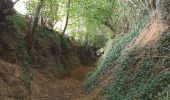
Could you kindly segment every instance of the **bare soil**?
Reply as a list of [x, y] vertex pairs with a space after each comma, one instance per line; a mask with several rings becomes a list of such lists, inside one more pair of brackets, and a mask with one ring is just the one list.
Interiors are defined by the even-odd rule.
[[26, 85], [22, 79], [23, 74], [22, 71], [22, 67], [14, 64], [11, 64], [2, 60], [0, 60], [0, 100], [92, 100], [94, 99], [96, 94], [94, 93], [86, 95], [83, 91], [82, 83], [83, 85], [83, 79], [88, 72], [92, 70], [92, 67], [86, 66], [81, 66], [75, 67], [72, 69], [71, 70], [70, 75], [68, 78], [60, 79], [51, 79], [47, 78], [44, 74], [40, 73], [38, 70], [31, 68], [32, 81], [31, 82], [31, 93], [26, 87]]

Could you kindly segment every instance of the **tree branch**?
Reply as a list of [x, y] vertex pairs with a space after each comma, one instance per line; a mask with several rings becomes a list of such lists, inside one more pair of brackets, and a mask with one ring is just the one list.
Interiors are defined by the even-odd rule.
[[14, 5], [19, 1], [21, 0], [16, 0], [14, 3]]
[[67, 5], [66, 3], [67, 7], [66, 17], [65, 21], [66, 20], [63, 31], [62, 32], [62, 37], [63, 37], [66, 31], [68, 25], [69, 13], [70, 4], [70, 0], [68, 0]]

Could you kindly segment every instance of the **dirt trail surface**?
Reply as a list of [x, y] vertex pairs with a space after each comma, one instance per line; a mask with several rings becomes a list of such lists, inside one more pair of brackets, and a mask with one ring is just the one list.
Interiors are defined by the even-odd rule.
[[94, 93], [87, 95], [84, 93], [82, 88], [83, 80], [84, 76], [90, 71], [92, 70], [92, 67], [84, 66], [76, 67], [71, 70], [69, 78], [61, 79], [50, 79], [48, 78], [43, 74], [35, 69], [32, 68], [31, 70], [31, 74], [33, 78], [31, 84], [32, 82], [31, 89], [32, 93], [30, 94], [25, 84], [22, 80], [23, 73], [22, 72], [22, 68], [23, 67], [12, 64], [11, 64], [0, 59], [0, 100], [94, 100], [92, 99], [96, 96], [95, 95]]
[[32, 82], [32, 93], [33, 93], [31, 97], [34, 100], [92, 100], [93, 97], [88, 95], [86, 95], [83, 93], [82, 84], [83, 83], [82, 81], [84, 77], [84, 75], [92, 69], [93, 68], [85, 66], [81, 66], [76, 68], [71, 71], [70, 76], [69, 78], [61, 79], [62, 80], [56, 79], [54, 80], [50, 80], [46, 78], [41, 74], [35, 70], [32, 70], [33, 74], [33, 77], [35, 77]]

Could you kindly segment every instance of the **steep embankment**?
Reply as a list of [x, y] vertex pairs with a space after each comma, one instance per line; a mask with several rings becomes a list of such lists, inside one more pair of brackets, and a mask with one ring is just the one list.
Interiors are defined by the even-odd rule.
[[[22, 32], [21, 28], [17, 29], [14, 27], [9, 27], [9, 30], [5, 32], [1, 32], [0, 49], [0, 100], [19, 100], [17, 99], [25, 100], [42, 100], [46, 99], [51, 100], [78, 100], [81, 98], [88, 98], [84, 100], [89, 100], [89, 96], [84, 95], [82, 87], [82, 83], [84, 76], [93, 68], [90, 66], [84, 66], [80, 64], [77, 54], [76, 47], [73, 46], [67, 38], [63, 40], [60, 40], [60, 36], [55, 32], [51, 30], [42, 28], [38, 29], [37, 34], [35, 38], [35, 46], [33, 50], [33, 55], [28, 55], [26, 47], [24, 40], [24, 36], [26, 36]], [[19, 23], [14, 23], [17, 24]]]
[[32, 78], [31, 82], [31, 86], [30, 90], [27, 86], [29, 85], [21, 78], [23, 78], [23, 74], [22, 67], [17, 65], [8, 63], [2, 60], [0, 60], [0, 99], [3, 100], [19, 100], [17, 99], [24, 100], [69, 100], [91, 100], [92, 98], [92, 96], [87, 96], [83, 93], [82, 84], [82, 80], [84, 75], [91, 70], [91, 67], [85, 66], [78, 66], [72, 70], [71, 71], [70, 76], [69, 78], [59, 79], [50, 79], [45, 75], [41, 73], [36, 69], [35, 68], [31, 68], [31, 74]]
[[143, 100], [154, 100], [169, 99], [170, 91], [170, 34], [170, 30], [169, 21], [170, 23], [169, 14], [170, 12], [168, 0], [158, 1], [157, 10], [148, 20], [146, 25], [144, 20], [140, 20], [135, 26], [133, 31], [123, 36], [119, 36], [115, 38], [108, 49], [98, 62], [96, 69], [91, 73], [87, 76], [84, 86], [87, 92], [92, 92], [101, 87], [102, 87], [98, 94], [97, 99], [102, 99], [98, 97], [102, 94], [106, 100], [132, 100], [136, 99]]
[[0, 60], [0, 99], [3, 100], [10, 100], [15, 98], [18, 99], [25, 99], [23, 98], [27, 99], [28, 94], [29, 96], [29, 91], [27, 87], [27, 85], [22, 79], [23, 74], [22, 69], [22, 67], [8, 63], [2, 60]]
[[[19, 100], [17, 99], [25, 100], [42, 100], [46, 99], [51, 100], [78, 100], [81, 98], [85, 98], [85, 100], [89, 100], [92, 96], [86, 96], [83, 92], [82, 86], [82, 82], [85, 76], [88, 72], [92, 70], [92, 66], [85, 66], [80, 64], [79, 59], [77, 52], [77, 47], [66, 37], [61, 38], [60, 34], [54, 31], [43, 27], [39, 27], [36, 33], [34, 45], [31, 55], [29, 55], [26, 47], [25, 36], [25, 26], [26, 20], [20, 15], [16, 15], [11, 17], [9, 22], [8, 27], [2, 26], [6, 30], [1, 30], [0, 43], [0, 100]], [[17, 21], [21, 19], [23, 21]]]
[[[30, 54], [28, 52], [26, 40], [26, 36], [27, 24], [29, 24], [28, 20], [24, 16], [17, 14], [13, 16], [9, 16], [13, 10], [13, 4], [11, 0], [1, 0], [0, 5], [3, 4], [7, 6], [3, 6], [5, 7], [0, 6], [0, 22], [0, 100], [60, 100], [73, 100], [77, 99], [78, 100], [81, 98], [86, 97], [83, 93], [82, 85], [82, 81], [87, 72], [88, 72], [93, 68], [90, 66], [84, 66], [80, 63], [77, 51], [76, 45], [70, 41], [68, 37], [62, 37], [58, 32], [49, 29], [45, 27], [38, 27], [34, 39], [34, 45]], [[10, 12], [6, 12], [7, 9]], [[87, 99], [84, 100], [89, 100], [88, 96]]]

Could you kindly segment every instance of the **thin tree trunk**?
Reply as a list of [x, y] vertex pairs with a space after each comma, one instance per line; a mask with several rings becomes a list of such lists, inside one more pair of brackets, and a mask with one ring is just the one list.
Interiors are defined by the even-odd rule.
[[66, 31], [68, 25], [69, 13], [70, 1], [71, 0], [68, 0], [67, 5], [67, 7], [66, 17], [65, 21], [66, 19], [65, 23], [62, 33], [62, 37], [63, 37]]
[[27, 37], [27, 41], [28, 45], [27, 43], [28, 47], [28, 48], [31, 52], [33, 45], [34, 39], [34, 35], [37, 27], [38, 25], [38, 20], [41, 9], [43, 5], [43, 1], [45, 0], [40, 0], [37, 6], [36, 13], [36, 14], [34, 18], [32, 23], [29, 24], [31, 24], [29, 29], [28, 30]]
[[57, 20], [56, 19], [53, 23], [53, 28], [51, 29], [54, 29], [56, 24], [57, 24]]
[[19, 1], [21, 0], [16, 0], [14, 3], [14, 5]]

